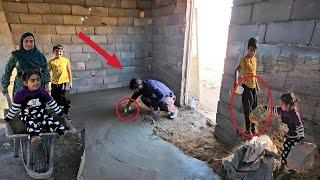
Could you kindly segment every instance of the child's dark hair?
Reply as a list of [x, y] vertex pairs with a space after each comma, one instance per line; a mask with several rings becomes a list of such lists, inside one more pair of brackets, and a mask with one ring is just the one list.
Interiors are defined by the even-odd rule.
[[56, 44], [53, 48], [53, 52], [56, 50], [64, 50], [64, 49], [63, 45], [59, 44], [57, 46]]
[[256, 38], [251, 37], [248, 42], [248, 48], [250, 47], [254, 47], [252, 48], [256, 49], [258, 48], [258, 42]]
[[138, 87], [138, 86], [142, 84], [142, 80], [138, 78], [136, 79], [137, 78], [133, 78], [132, 80], [131, 78], [130, 85], [130, 89], [134, 89]]
[[24, 81], [28, 81], [32, 75], [37, 74], [40, 78], [41, 76], [41, 75], [40, 71], [36, 70], [28, 70], [24, 72], [22, 76], [22, 80]]
[[290, 93], [286, 93], [281, 96], [281, 101], [287, 105], [291, 106], [290, 107], [290, 108], [294, 106], [295, 106], [298, 101], [298, 100], [295, 95], [294, 92], [288, 92]]

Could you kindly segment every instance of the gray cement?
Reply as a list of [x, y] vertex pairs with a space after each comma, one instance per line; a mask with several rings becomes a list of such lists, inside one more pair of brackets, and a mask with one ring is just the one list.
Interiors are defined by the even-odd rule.
[[148, 122], [140, 118], [135, 123], [129, 124], [122, 123], [115, 118], [115, 102], [124, 96], [129, 96], [131, 92], [127, 89], [121, 88], [87, 94], [77, 94], [72, 97], [73, 110], [72, 117], [73, 121], [83, 122], [86, 128], [85, 147], [85, 157], [84, 170], [82, 174], [84, 179], [178, 179], [220, 179], [207, 164], [194, 158], [189, 157], [184, 154], [178, 149], [169, 143], [162, 140], [153, 134], [153, 126]]

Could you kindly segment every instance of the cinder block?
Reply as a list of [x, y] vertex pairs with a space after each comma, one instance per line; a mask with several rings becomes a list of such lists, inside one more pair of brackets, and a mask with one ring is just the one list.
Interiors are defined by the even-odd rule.
[[41, 3], [45, 1], [41, 0], [21, 0], [20, 2], [34, 3]]
[[88, 53], [71, 53], [71, 59], [69, 59], [73, 62], [83, 62], [88, 61]]
[[93, 91], [96, 91], [103, 90], [107, 89], [107, 85], [105, 84], [97, 84], [93, 86]]
[[108, 83], [107, 85], [108, 89], [118, 88], [123, 87], [123, 84], [120, 82], [116, 82], [118, 83]]
[[85, 62], [86, 70], [96, 69], [98, 69], [102, 68], [102, 66], [101, 61], [87, 61]]
[[35, 40], [36, 44], [40, 45], [41, 44], [45, 44], [43, 45], [47, 44], [51, 44], [51, 35], [45, 34], [35, 34]]
[[100, 35], [107, 35], [111, 34], [112, 30], [110, 26], [96, 26], [95, 29], [95, 34]]
[[52, 37], [52, 44], [72, 44], [71, 40], [71, 36], [69, 35], [55, 35], [53, 36]]
[[108, 38], [108, 42], [109, 44], [116, 43], [120, 43], [124, 42], [123, 39], [123, 37], [119, 35], [108, 35], [107, 38]]
[[111, 29], [111, 33], [114, 35], [124, 35], [128, 34], [127, 27], [128, 26], [112, 26]]
[[64, 24], [75, 25], [83, 25], [83, 21], [81, 16], [64, 15], [63, 15], [63, 18]]
[[84, 44], [84, 40], [83, 42], [77, 35], [71, 35], [72, 43], [73, 44]]
[[127, 17], [119, 17], [118, 20], [118, 25], [121, 26], [133, 26], [133, 18]]
[[35, 14], [27, 14], [19, 13], [20, 22], [24, 24], [42, 24], [42, 20], [41, 15]]
[[12, 24], [19, 24], [20, 22], [19, 15], [16, 13], [6, 13], [5, 16], [7, 23]]
[[113, 54], [116, 50], [115, 49], [115, 44], [101, 44], [102, 48], [108, 52], [109, 54]]
[[260, 2], [264, 0], [235, 0], [237, 1], [233, 1], [233, 5], [236, 6], [244, 5]]
[[54, 24], [56, 25], [63, 24], [63, 20], [62, 15], [42, 15], [42, 19], [44, 24]]
[[242, 6], [238, 7], [234, 6], [232, 9], [231, 20], [231, 24], [248, 24], [250, 21], [251, 17], [252, 5], [248, 5], [246, 6]]
[[112, 17], [118, 17], [125, 16], [125, 12], [124, 9], [118, 8], [109, 8], [109, 16]]
[[75, 78], [73, 79], [78, 78], [85, 78], [92, 77], [90, 70], [84, 70], [82, 71], [74, 71], [73, 74]]
[[132, 51], [143, 50], [152, 51], [152, 42], [142, 42], [140, 43], [131, 43], [131, 49]]
[[258, 51], [257, 49], [256, 59], [257, 57], [258, 61], [262, 61], [263, 64], [276, 64], [280, 55], [281, 48], [279, 46], [273, 45], [262, 44], [259, 47]]
[[115, 44], [116, 51], [130, 51], [130, 44], [126, 43], [119, 43]]
[[53, 47], [50, 43], [50, 45], [42, 45], [43, 52], [46, 53], [52, 53], [53, 51]]
[[76, 34], [76, 31], [75, 26], [56, 26], [57, 34]]
[[85, 18], [84, 23], [85, 26], [92, 26], [90, 25], [94, 26], [98, 26], [101, 25], [101, 20], [99, 16], [90, 16], [87, 18]]
[[90, 9], [82, 6], [76, 5], [72, 5], [71, 8], [72, 14], [75, 15], [86, 15], [84, 16], [88, 15], [86, 16], [90, 15]]
[[101, 23], [108, 26], [113, 26], [117, 25], [117, 18], [113, 17], [101, 17]]
[[104, 0], [85, 0], [86, 6], [103, 6], [104, 5], [104, 1], [103, 3]]
[[56, 4], [64, 4], [67, 2], [64, 0], [42, 0], [45, 2]]
[[317, 21], [316, 23], [316, 27], [315, 27], [312, 39], [311, 44], [316, 45], [320, 45], [320, 21]]
[[294, 8], [292, 14], [291, 19], [305, 19], [316, 18], [320, 18], [320, 13], [318, 9], [319, 6], [320, 8], [320, 1], [316, 0], [296, 0], [294, 3]]
[[75, 52], [81, 53], [82, 51], [82, 46], [80, 45], [63, 45], [64, 47], [64, 51], [67, 53], [77, 53]]
[[142, 27], [128, 27], [128, 33], [129, 35], [134, 34], [140, 34], [144, 33], [144, 31]]
[[259, 26], [257, 38], [258, 42], [261, 44], [265, 43], [265, 38], [267, 27], [267, 25], [265, 24], [260, 24]]
[[125, 52], [121, 51], [120, 55], [121, 53], [120, 57], [124, 59], [129, 58], [130, 59], [131, 58], [135, 58], [135, 52]]
[[90, 39], [95, 42], [98, 43], [108, 43], [108, 40], [106, 36], [104, 35], [90, 35]]
[[67, 15], [71, 15], [71, 7], [70, 5], [58, 4], [50, 4], [52, 14], [58, 14]]
[[93, 87], [91, 86], [76, 86], [75, 88], [77, 93], [91, 92], [93, 89]]
[[[265, 39], [266, 43], [294, 43], [309, 44], [311, 41], [313, 31], [315, 27], [315, 22], [314, 20], [310, 20], [308, 21], [294, 21], [282, 23], [273, 23], [269, 24], [267, 30]], [[300, 33], [303, 32], [305, 33]]]
[[72, 71], [77, 70], [75, 71], [80, 70], [85, 70], [85, 63], [83, 62], [73, 62], [75, 63], [71, 63], [71, 67]]
[[123, 42], [130, 43], [142, 42], [143, 40], [142, 36], [140, 35], [123, 35]]
[[228, 40], [231, 42], [245, 42], [249, 40], [249, 38], [254, 37], [256, 37], [258, 30], [258, 26], [256, 25], [233, 25], [235, 26], [230, 26], [229, 32], [229, 36]]
[[38, 14], [51, 14], [51, 12], [49, 3], [28, 3], [28, 5], [29, 13]]
[[26, 31], [31, 32], [36, 32], [34, 31], [34, 27], [33, 25], [23, 24], [10, 24], [10, 28], [13, 33], [19, 33], [28, 32]]
[[118, 78], [119, 79], [117, 75], [109, 75], [105, 77], [104, 80], [104, 84], [114, 83], [118, 82]]
[[35, 33], [42, 34], [55, 34], [57, 33], [56, 28], [54, 25], [36, 25], [34, 26], [35, 30]]
[[150, 51], [146, 50], [142, 49], [144, 50], [138, 50], [135, 52], [136, 56], [136, 58], [144, 58], [149, 57], [149, 52]]
[[80, 86], [84, 86], [88, 85], [87, 80], [86, 78], [73, 78], [73, 86], [76, 87]]
[[134, 26], [147, 26], [152, 25], [152, 19], [150, 18], [134, 18]]
[[93, 69], [92, 71], [91, 69], [91, 74], [92, 74], [96, 77], [106, 77], [107, 76], [106, 69]]
[[107, 7], [113, 8], [117, 8], [121, 7], [121, 0], [104, 0], [104, 6]]
[[252, 22], [267, 22], [280, 21], [289, 20], [292, 11], [293, 5], [293, 0], [280, 0], [282, 1], [263, 2], [255, 4], [254, 4], [252, 16]]
[[85, 0], [66, 0], [66, 4], [80, 5], [85, 5]]
[[6, 13], [8, 12], [9, 13], [28, 13], [28, 8], [26, 3], [22, 3], [8, 2], [2, 2], [2, 4], [3, 8]]
[[121, 8], [130, 8], [134, 9], [138, 6], [137, 5], [136, 1], [130, 0], [121, 0]]
[[91, 14], [95, 16], [108, 16], [108, 12], [109, 14], [108, 9], [109, 8], [99, 7], [92, 7], [91, 10]]
[[151, 9], [152, 7], [152, 1], [148, 0], [137, 0], [137, 7], [140, 9]]
[[140, 17], [140, 11], [137, 9], [124, 9], [125, 15], [127, 17]]
[[100, 85], [104, 84], [103, 79], [104, 78], [98, 77], [89, 77], [91, 78], [87, 78], [88, 85], [92, 85], [97, 86], [95, 85]]
[[79, 32], [82, 32], [87, 35], [93, 35], [95, 32], [94, 33], [95, 29], [94, 31], [94, 26], [76, 26], [77, 35]]

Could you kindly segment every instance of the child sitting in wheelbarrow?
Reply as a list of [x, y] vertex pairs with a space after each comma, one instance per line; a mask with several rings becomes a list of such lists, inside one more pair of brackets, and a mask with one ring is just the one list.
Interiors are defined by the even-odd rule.
[[47, 132], [56, 132], [60, 135], [64, 135], [68, 133], [67, 128], [60, 122], [54, 119], [53, 116], [48, 113], [46, 109], [46, 103], [58, 116], [64, 116], [63, 112], [54, 100], [44, 88], [40, 88], [40, 72], [35, 70], [29, 70], [24, 73], [22, 77], [24, 88], [21, 90], [15, 93], [12, 105], [10, 109], [5, 118], [6, 121], [10, 121], [19, 113], [22, 122], [25, 124], [27, 133], [29, 134], [29, 138], [31, 142], [33, 148], [36, 148], [40, 141], [41, 140], [40, 133]]

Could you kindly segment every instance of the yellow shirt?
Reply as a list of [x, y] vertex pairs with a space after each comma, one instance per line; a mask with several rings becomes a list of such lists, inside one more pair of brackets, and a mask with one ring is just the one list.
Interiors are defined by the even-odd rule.
[[[244, 76], [252, 75], [256, 75], [257, 61], [255, 57], [250, 58], [246, 56], [240, 60], [240, 66], [243, 72], [244, 72]], [[256, 84], [257, 82], [256, 78], [252, 78], [244, 81], [243, 84], [249, 87], [250, 88], [256, 88]]]
[[64, 57], [59, 57], [61, 58], [55, 58], [49, 61], [48, 64], [48, 65], [50, 69], [52, 74], [51, 75], [51, 82], [52, 84], [56, 84], [69, 83], [70, 82], [68, 74], [68, 68], [70, 65], [69, 59]]

